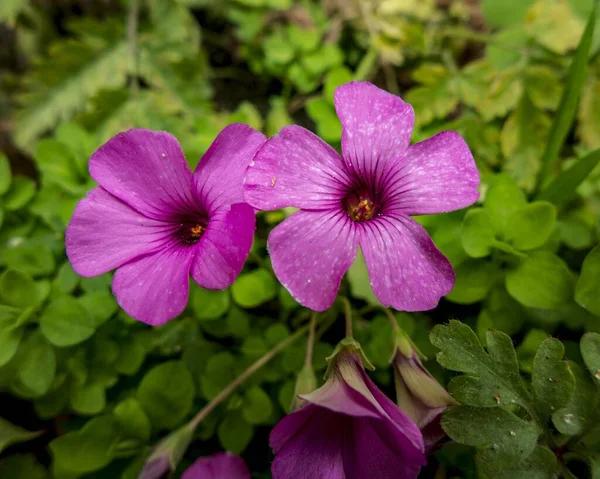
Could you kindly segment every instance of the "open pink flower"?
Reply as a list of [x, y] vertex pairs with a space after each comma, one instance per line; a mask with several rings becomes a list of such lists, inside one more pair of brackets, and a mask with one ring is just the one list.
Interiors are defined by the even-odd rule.
[[265, 143], [246, 172], [245, 193], [248, 203], [259, 209], [270, 210], [291, 206], [301, 208], [271, 232], [268, 244], [274, 270], [279, 279], [297, 301], [314, 310], [323, 311], [332, 305], [343, 276], [354, 260], [359, 245], [362, 249], [375, 295], [383, 305], [406, 311], [428, 310], [435, 307], [441, 297], [450, 291], [454, 283], [454, 273], [448, 260], [438, 251], [426, 231], [408, 216], [446, 212], [466, 207], [477, 200], [479, 177], [475, 162], [464, 140], [456, 132], [442, 132], [422, 142], [409, 146], [414, 120], [413, 108], [399, 98], [365, 82], [349, 82], [335, 91], [335, 107], [342, 124], [342, 156], [312, 133], [298, 126], [288, 126]]
[[423, 439], [416, 424], [379, 390], [366, 374], [357, 353], [343, 350], [334, 358], [330, 368], [331, 373], [323, 386], [310, 394], [300, 396], [307, 405], [283, 418], [271, 432], [270, 443], [276, 456], [272, 465], [273, 479], [413, 479], [417, 477], [421, 466], [425, 464]]
[[251, 476], [245, 463], [241, 458], [231, 453], [224, 452], [205, 457], [202, 457], [192, 464], [183, 474], [181, 479], [250, 479]]
[[133, 317], [152, 325], [163, 324], [183, 311], [188, 301], [189, 275], [201, 286], [208, 289], [223, 289], [230, 285], [241, 271], [250, 249], [255, 228], [254, 210], [244, 200], [242, 182], [245, 169], [266, 138], [245, 124], [234, 124], [224, 128], [204, 156], [193, 174], [176, 139], [168, 133], [137, 129], [127, 131], [112, 138], [95, 152], [89, 162], [90, 175], [100, 184], [79, 202], [66, 232], [67, 255], [76, 272], [83, 276], [95, 276], [118, 268], [113, 278], [112, 289], [121, 307]]

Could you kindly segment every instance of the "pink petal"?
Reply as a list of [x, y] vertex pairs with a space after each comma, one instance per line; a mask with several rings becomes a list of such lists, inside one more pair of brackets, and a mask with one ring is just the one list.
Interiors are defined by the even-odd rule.
[[173, 212], [179, 212], [194, 204], [191, 188], [192, 175], [178, 142], [173, 136], [165, 132], [157, 132], [141, 129], [133, 129], [119, 134], [109, 140], [92, 155], [89, 162], [90, 174], [104, 189], [144, 215], [157, 219], [163, 219]]
[[285, 220], [269, 234], [268, 245], [274, 271], [279, 280], [295, 299], [304, 306], [317, 311], [324, 311], [332, 305], [335, 299], [343, 276], [355, 258], [358, 240], [354, 224], [343, 211], [310, 211], [300, 210]]
[[247, 202], [256, 208], [264, 210], [272, 210], [290, 206], [311, 209], [324, 209], [339, 206], [345, 187], [349, 180], [345, 165], [337, 152], [313, 133], [299, 126], [289, 126], [282, 129], [279, 134], [272, 137], [261, 148], [246, 172], [244, 189]]
[[168, 240], [169, 226], [162, 222], [145, 217], [101, 188], [94, 188], [78, 204], [66, 230], [66, 252], [73, 267], [78, 274], [89, 277], [105, 273], [131, 260], [143, 255], [152, 253], [163, 247]]
[[349, 432], [345, 426], [348, 421], [346, 417], [341, 414], [332, 413], [324, 409], [315, 407], [306, 412], [302, 409], [283, 419], [274, 429], [272, 433], [278, 435], [277, 428], [286, 428], [285, 421], [290, 417], [302, 412], [307, 418], [300, 429], [295, 435], [290, 435], [288, 439], [276, 453], [272, 466], [273, 479], [345, 479], [342, 455], [342, 447], [344, 439], [344, 433]]
[[191, 268], [191, 275], [200, 286], [207, 289], [225, 289], [237, 278], [243, 267], [251, 247], [255, 229], [255, 216], [252, 207], [244, 203], [239, 203], [231, 206], [230, 210], [218, 210], [210, 219], [208, 226], [196, 248], [196, 255]]
[[361, 232], [360, 244], [365, 258], [372, 287], [377, 299], [386, 307], [391, 306], [398, 310], [409, 311], [419, 311], [433, 309], [438, 303], [440, 298], [452, 289], [455, 277], [454, 272], [448, 260], [440, 253], [423, 227], [408, 217], [397, 215], [387, 215], [364, 223], [364, 228]]
[[195, 191], [197, 196], [204, 201], [207, 206], [207, 211], [211, 213], [222, 206], [245, 202], [243, 187], [243, 181], [246, 170], [259, 148], [265, 143], [266, 139], [263, 134], [242, 123], [236, 123], [228, 126], [223, 129], [203, 156], [193, 175]]
[[334, 95], [336, 111], [342, 125], [342, 149], [344, 160], [360, 175], [367, 173], [378, 174], [388, 162], [402, 155], [409, 145], [414, 123], [414, 113], [411, 106], [398, 97], [383, 90], [367, 82], [349, 82], [337, 88]]
[[425, 456], [421, 453], [420, 462], [415, 462], [411, 448], [405, 448], [403, 437], [389, 438], [382, 435], [380, 421], [370, 420], [363, 420], [355, 424], [344, 445], [343, 457], [345, 469], [345, 479], [363, 479], [373, 477], [380, 479], [417, 479], [421, 466], [425, 464]]
[[189, 271], [194, 249], [175, 246], [171, 246], [153, 254], [144, 256], [120, 267], [116, 272], [113, 279], [112, 288], [119, 304], [128, 314], [137, 319], [153, 326], [160, 325], [172, 319], [181, 313], [187, 305], [189, 284]]
[[250, 479], [251, 476], [245, 463], [241, 458], [231, 453], [225, 452], [221, 453], [217, 453], [207, 457], [202, 457], [193, 463], [182, 475], [180, 479]]
[[426, 140], [411, 146], [402, 158], [396, 161], [391, 167], [386, 183], [389, 189], [386, 211], [397, 211], [411, 215], [429, 214], [453, 211], [473, 204], [479, 197], [478, 187], [480, 180], [476, 165], [468, 146], [457, 132], [447, 131], [438, 134]]
[[328, 409], [334, 412], [356, 417], [363, 417], [380, 418], [380, 415], [376, 407], [367, 399], [359, 393], [350, 387], [342, 380], [333, 379], [327, 382], [320, 388], [309, 394], [301, 395], [301, 398], [314, 405]]

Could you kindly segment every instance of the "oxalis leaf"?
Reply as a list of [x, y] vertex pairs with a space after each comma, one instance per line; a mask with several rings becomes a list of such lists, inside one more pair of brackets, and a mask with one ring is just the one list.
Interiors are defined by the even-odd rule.
[[541, 168], [539, 176], [538, 187], [542, 186], [551, 171], [566, 137], [572, 125], [581, 91], [585, 80], [589, 52], [594, 32], [596, 20], [597, 3], [595, 0], [593, 8], [568, 72], [565, 89], [548, 137], [547, 145], [543, 155]]
[[458, 321], [450, 321], [449, 325], [438, 325], [431, 332], [430, 339], [433, 345], [441, 349], [437, 356], [437, 361], [445, 368], [465, 373], [467, 375], [454, 378], [449, 385], [450, 393], [460, 402], [466, 405], [481, 407], [493, 407], [506, 404], [518, 404], [529, 411], [533, 410], [530, 397], [521, 380], [516, 353], [510, 337], [500, 331], [488, 331], [486, 335], [488, 352], [484, 350], [477, 337], [470, 327]]
[[442, 418], [442, 427], [451, 438], [457, 442], [481, 448], [476, 457], [477, 462], [487, 472], [503, 469], [507, 466], [515, 465], [529, 456], [535, 448], [539, 432], [538, 428], [532, 423], [519, 418], [503, 408], [486, 409], [463, 406], [449, 408]]

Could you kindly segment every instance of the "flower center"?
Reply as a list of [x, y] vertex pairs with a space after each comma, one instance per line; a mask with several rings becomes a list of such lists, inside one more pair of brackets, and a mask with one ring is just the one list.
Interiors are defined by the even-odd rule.
[[177, 238], [181, 244], [187, 246], [191, 246], [195, 244], [199, 241], [203, 234], [206, 229], [206, 225], [198, 223], [193, 223], [191, 224], [180, 224], [178, 229], [176, 230], [175, 234]]
[[375, 213], [375, 207], [373, 201], [366, 197], [362, 196], [353, 196], [345, 200], [345, 209], [348, 214], [354, 221], [359, 222], [371, 220]]

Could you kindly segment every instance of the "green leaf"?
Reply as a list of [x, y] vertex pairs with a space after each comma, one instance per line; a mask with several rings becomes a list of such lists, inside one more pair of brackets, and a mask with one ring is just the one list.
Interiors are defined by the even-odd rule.
[[119, 307], [113, 295], [105, 291], [97, 291], [95, 292], [87, 293], [78, 298], [79, 303], [91, 314], [94, 320], [94, 324], [96, 328], [112, 317]]
[[512, 214], [509, 218], [505, 235], [505, 239], [512, 244], [512, 246], [519, 250], [524, 251], [535, 249], [543, 245], [549, 237], [554, 228], [556, 220], [556, 209], [551, 203], [543, 201], [536, 201], [521, 208]]
[[236, 454], [240, 454], [246, 447], [250, 441], [253, 435], [253, 427], [245, 421], [241, 414], [237, 411], [230, 411], [218, 427], [217, 435], [224, 450], [230, 451]]
[[61, 267], [59, 268], [56, 276], [53, 282], [53, 287], [57, 292], [62, 293], [70, 293], [76, 288], [80, 281], [80, 277], [73, 269], [69, 261], [65, 261]]
[[74, 383], [71, 388], [70, 395], [70, 403], [73, 410], [79, 414], [84, 415], [94, 415], [98, 414], [104, 410], [106, 406], [106, 395], [104, 386], [97, 382], [93, 382], [81, 385]]
[[77, 165], [70, 150], [59, 141], [52, 139], [43, 139], [36, 144], [35, 160], [44, 182], [52, 183], [57, 185], [65, 191], [75, 194], [84, 194], [87, 188], [83, 183], [83, 178], [80, 176]]
[[580, 366], [573, 362], [569, 362], [569, 367], [575, 378], [576, 385], [574, 394], [567, 405], [552, 414], [552, 421], [558, 431], [563, 434], [570, 435], [575, 435], [583, 433], [594, 422], [594, 411], [596, 410], [600, 398], [598, 390], [591, 378]]
[[81, 430], [67, 433], [51, 441], [49, 445], [56, 465], [69, 472], [82, 474], [98, 470], [107, 465], [113, 458], [113, 446], [119, 439], [119, 432], [117, 422], [110, 416], [100, 416], [89, 420]]
[[206, 363], [206, 369], [200, 381], [202, 395], [207, 399], [213, 399], [228, 383], [234, 379], [234, 367], [236, 360], [234, 356], [229, 351], [223, 351], [211, 356]]
[[448, 369], [468, 374], [452, 380], [449, 389], [458, 400], [466, 404], [483, 407], [492, 407], [504, 404], [518, 404], [525, 408], [530, 408], [530, 398], [521, 381], [516, 354], [510, 337], [498, 331], [487, 331], [488, 353], [485, 352], [475, 334], [470, 327], [458, 321], [454, 320], [447, 325], [436, 325], [430, 335], [431, 343], [442, 351], [437, 354], [437, 360], [439, 364]]
[[23, 386], [29, 390], [34, 397], [39, 397], [44, 395], [49, 390], [55, 375], [56, 369], [56, 359], [54, 351], [52, 347], [46, 340], [38, 330], [32, 334], [23, 342], [19, 354], [23, 356], [18, 365], [18, 376]]
[[326, 99], [333, 105], [335, 90], [340, 86], [351, 81], [353, 77], [352, 73], [349, 69], [344, 66], [340, 66], [333, 69], [328, 72], [325, 77], [324, 86], [324, 94]]
[[528, 257], [522, 260], [515, 268], [506, 271], [506, 288], [510, 295], [525, 306], [534, 308], [549, 309], [557, 309], [572, 300], [573, 284], [572, 276], [563, 260], [551, 253], [542, 251], [533, 253]]
[[[16, 324], [18, 316], [15, 311], [11, 316], [4, 316], [0, 322], [0, 367], [8, 363], [15, 355], [21, 342], [22, 337], [25, 329], [21, 327], [16, 327]], [[0, 314], [4, 314], [1, 311]]]
[[503, 408], [480, 409], [463, 406], [449, 408], [442, 417], [442, 427], [453, 440], [462, 444], [480, 447], [482, 450], [477, 453], [476, 460], [488, 473], [517, 464], [531, 454], [535, 447], [539, 432], [534, 424], [523, 420]]
[[496, 240], [496, 231], [487, 212], [482, 208], [476, 208], [468, 211], [464, 218], [463, 222], [461, 238], [464, 249], [472, 258], [482, 258], [489, 255]]
[[598, 286], [600, 283], [600, 246], [596, 246], [588, 255], [585, 259], [582, 266], [581, 273], [575, 288], [575, 299], [577, 303], [591, 312], [596, 316], [600, 316], [600, 296], [598, 293]]
[[254, 386], [245, 393], [244, 398], [244, 404], [242, 410], [243, 418], [250, 424], [263, 424], [268, 423], [273, 411], [273, 409], [270, 397], [259, 386]]
[[41, 435], [44, 431], [28, 431], [9, 422], [4, 419], [0, 418], [0, 453], [10, 445], [29, 441]]
[[507, 467], [493, 472], [493, 479], [553, 479], [558, 477], [559, 465], [556, 457], [552, 451], [545, 446], [537, 445], [534, 449], [532, 453], [514, 467]]
[[52, 274], [55, 268], [55, 260], [51, 250], [46, 244], [42, 244], [30, 240], [26, 240], [8, 250], [7, 267], [15, 269], [32, 276], [39, 276]]
[[566, 361], [563, 360], [564, 351], [564, 347], [559, 340], [552, 338], [547, 338], [540, 346], [534, 358], [532, 376], [532, 386], [536, 405], [544, 416], [548, 416], [553, 412], [567, 405], [573, 395], [575, 388], [575, 378], [568, 366]]
[[79, 174], [86, 178], [88, 171], [88, 160], [97, 145], [93, 136], [77, 123], [61, 123], [57, 128], [55, 133], [56, 139], [69, 148], [73, 158]]
[[3, 304], [19, 308], [25, 308], [38, 302], [38, 292], [35, 284], [31, 277], [26, 274], [14, 269], [7, 269], [0, 277], [0, 300]]
[[592, 332], [588, 332], [582, 336], [580, 347], [582, 355], [585, 363], [590, 372], [597, 381], [597, 383], [600, 382], [600, 334]]
[[266, 133], [268, 137], [275, 135], [284, 127], [293, 123], [293, 121], [288, 112], [286, 101], [280, 97], [271, 97], [269, 100], [270, 107], [269, 112], [266, 118]]
[[140, 384], [137, 391], [137, 398], [155, 429], [170, 429], [181, 423], [191, 410], [194, 396], [194, 383], [191, 374], [183, 362], [179, 361], [169, 361], [156, 366], [145, 375]]
[[30, 178], [20, 175], [15, 175], [8, 190], [3, 197], [3, 205], [5, 210], [10, 211], [15, 211], [20, 209], [27, 205], [33, 198], [35, 196], [36, 188], [35, 182]]
[[577, 187], [581, 184], [600, 162], [600, 149], [592, 152], [580, 159], [572, 166], [568, 170], [564, 171], [556, 178], [544, 189], [536, 196], [540, 200], [545, 200], [557, 205], [566, 203], [575, 198], [577, 191]]
[[11, 183], [11, 172], [10, 165], [9, 161], [7, 157], [4, 153], [0, 152], [0, 196], [7, 192], [9, 190]]
[[494, 27], [509, 27], [524, 22], [527, 11], [534, 2], [534, 0], [483, 0], [481, 3], [481, 9], [487, 24]]
[[499, 271], [497, 265], [489, 261], [478, 259], [469, 259], [459, 264], [456, 268], [456, 281], [452, 290], [446, 297], [450, 301], [461, 304], [472, 304], [484, 299], [493, 286], [499, 279]]
[[35, 479], [49, 479], [49, 473], [43, 466], [36, 461], [33, 454], [19, 454], [6, 457], [0, 462], [0, 477], [12, 478]]
[[116, 405], [113, 413], [122, 430], [127, 437], [135, 438], [142, 442], [149, 441], [151, 433], [151, 424], [139, 401], [134, 398], [128, 398]]
[[245, 308], [251, 308], [256, 307], [276, 297], [277, 295], [277, 284], [271, 273], [264, 269], [258, 269], [249, 273], [241, 274], [233, 284], [231, 289], [233, 297], [237, 304]]
[[143, 363], [146, 356], [146, 349], [142, 340], [138, 336], [134, 336], [125, 340], [121, 345], [119, 356], [115, 364], [115, 368], [120, 374], [129, 375], [135, 374], [139, 369]]
[[40, 327], [42, 332], [50, 342], [56, 346], [69, 346], [80, 343], [93, 335], [96, 327], [96, 322], [92, 314], [74, 298], [70, 297], [62, 297], [50, 303], [40, 318]]
[[333, 106], [323, 97], [317, 97], [309, 100], [306, 105], [306, 112], [316, 124], [317, 134], [330, 143], [339, 142], [341, 137], [341, 124], [336, 114]]
[[192, 291], [192, 305], [196, 318], [203, 320], [211, 320], [216, 319], [226, 314], [230, 306], [230, 295], [228, 290], [218, 291], [209, 290], [199, 287], [194, 287]]
[[362, 249], [359, 248], [354, 262], [349, 269], [347, 273], [347, 277], [350, 285], [350, 290], [353, 297], [365, 300], [366, 301], [371, 304], [380, 304], [374, 294], [371, 286], [367, 268]]
[[593, 8], [569, 69], [563, 94], [550, 131], [541, 163], [538, 185], [543, 186], [547, 178], [552, 171], [566, 137], [570, 130], [575, 116], [581, 91], [585, 81], [589, 52], [593, 37], [596, 20], [597, 2], [594, 2]]
[[525, 196], [514, 180], [506, 173], [495, 176], [491, 182], [485, 197], [484, 209], [488, 212], [491, 221], [496, 231], [501, 232], [506, 231], [508, 221], [512, 214], [522, 207], [526, 205], [526, 201]]

